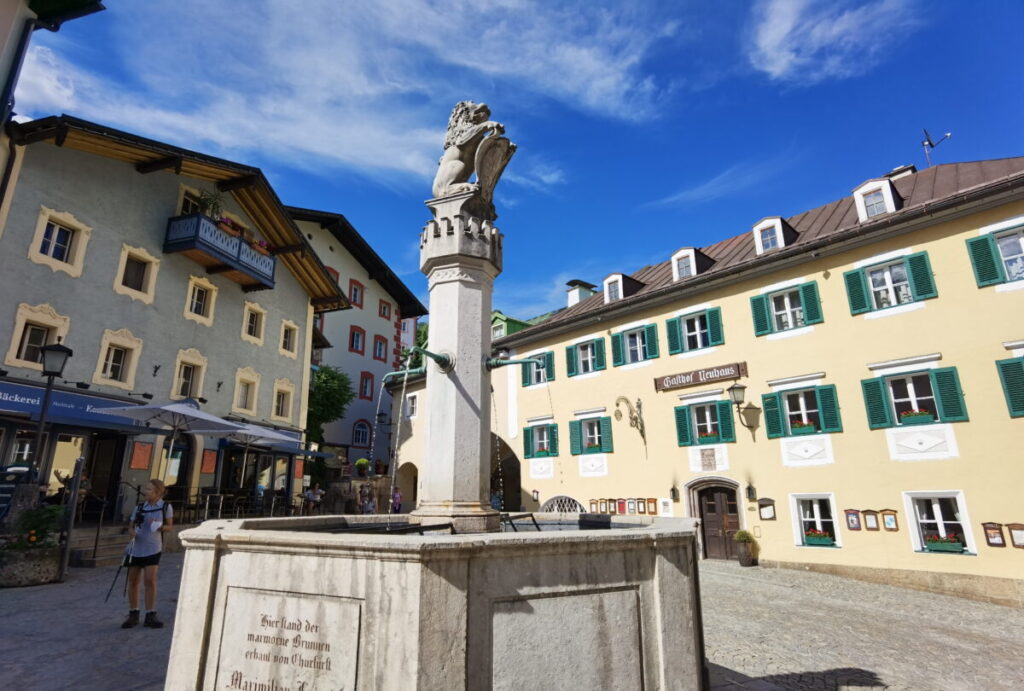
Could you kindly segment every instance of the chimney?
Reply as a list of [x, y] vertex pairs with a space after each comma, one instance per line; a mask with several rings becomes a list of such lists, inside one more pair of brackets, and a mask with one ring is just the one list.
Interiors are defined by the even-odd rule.
[[917, 172], [916, 166], [912, 164], [900, 166], [885, 174], [885, 177], [894, 180], [913, 174]]
[[578, 279], [574, 279], [567, 283], [568, 291], [567, 307], [571, 307], [579, 302], [596, 293], [596, 286]]

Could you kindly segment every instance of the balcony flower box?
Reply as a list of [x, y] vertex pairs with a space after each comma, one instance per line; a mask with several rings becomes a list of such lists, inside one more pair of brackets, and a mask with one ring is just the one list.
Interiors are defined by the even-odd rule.
[[911, 425], [930, 424], [934, 422], [934, 418], [931, 412], [923, 410], [912, 410], [910, 411], [906, 411], [900, 415], [900, 423], [903, 425]]
[[698, 444], [715, 444], [719, 443], [720, 439], [720, 434], [703, 434], [698, 436]]
[[813, 530], [805, 531], [804, 544], [810, 546], [833, 546], [835, 542], [834, 537], [823, 531]]
[[816, 426], [812, 423], [807, 423], [803, 424], [793, 423], [791, 427], [791, 435], [796, 436], [815, 434], [818, 431]]
[[253, 240], [250, 244], [253, 250], [265, 256], [270, 256], [270, 245], [266, 241], [262, 240]]

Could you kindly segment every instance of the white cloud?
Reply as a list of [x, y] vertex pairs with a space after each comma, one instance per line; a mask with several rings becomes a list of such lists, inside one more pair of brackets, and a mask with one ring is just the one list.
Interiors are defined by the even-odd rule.
[[[112, 35], [102, 69], [88, 49], [61, 40], [61, 35], [35, 37], [17, 92], [18, 114], [36, 117], [62, 111], [191, 148], [245, 160], [256, 154], [297, 168], [344, 168], [385, 181], [429, 178], [435, 169], [451, 104], [466, 97], [482, 101], [490, 93], [499, 120], [539, 99], [552, 99], [576, 109], [612, 118], [641, 119], [654, 116], [662, 92], [641, 64], [654, 43], [676, 31], [673, 24], [656, 20], [644, 9], [597, 6], [591, 3], [557, 6], [538, 0], [505, 0], [483, 4], [466, 0], [390, 0], [386, 3], [309, 0], [298, 13], [292, 4], [271, 0], [218, 4], [202, 0], [154, 0], [144, 3], [123, 3], [98, 16]], [[562, 183], [565, 175], [556, 165], [519, 172], [523, 185], [535, 188]]]
[[745, 162], [734, 165], [704, 181], [690, 185], [665, 197], [642, 204], [641, 208], [696, 205], [725, 197], [732, 197], [763, 184], [792, 166], [798, 154], [791, 149], [784, 154], [773, 156], [757, 163]]
[[836, 2], [829, 0], [761, 0], [753, 10], [752, 44], [747, 55], [751, 65], [774, 80], [807, 85], [834, 78], [845, 78], [864, 74], [875, 66], [889, 50], [920, 24], [911, 0], [874, 0], [866, 3]]

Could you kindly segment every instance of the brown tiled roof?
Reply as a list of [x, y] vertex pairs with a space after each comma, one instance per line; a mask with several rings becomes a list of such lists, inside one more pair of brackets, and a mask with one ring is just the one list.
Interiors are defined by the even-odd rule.
[[[798, 233], [794, 249], [833, 236], [838, 240], [847, 231], [875, 226], [888, 227], [893, 221], [912, 216], [925, 206], [947, 201], [972, 190], [1020, 177], [1019, 182], [1024, 183], [1024, 157], [1009, 158], [937, 165], [927, 169], [891, 180], [903, 201], [901, 209], [861, 224], [858, 219], [852, 194], [824, 205], [785, 219]], [[673, 283], [670, 261], [644, 267], [628, 274], [645, 284], [634, 295], [605, 306], [602, 291], [560, 311], [547, 320], [506, 338], [520, 342], [525, 337], [541, 335], [553, 327], [605, 308], [610, 311], [628, 304], [642, 303], [644, 299], [673, 285], [681, 288], [694, 280], [702, 280], [757, 260], [771, 261], [773, 255], [783, 256], [776, 251], [757, 257], [753, 235], [749, 231], [698, 249], [715, 261], [711, 268], [696, 277]]]

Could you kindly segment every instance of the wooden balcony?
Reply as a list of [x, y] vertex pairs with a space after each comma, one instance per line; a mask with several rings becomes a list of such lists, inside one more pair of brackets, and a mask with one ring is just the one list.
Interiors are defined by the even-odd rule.
[[259, 252], [244, 240], [220, 229], [213, 220], [204, 215], [197, 213], [168, 219], [164, 248], [164, 253], [182, 253], [205, 268], [209, 274], [220, 274], [241, 285], [246, 292], [273, 288], [277, 258]]

